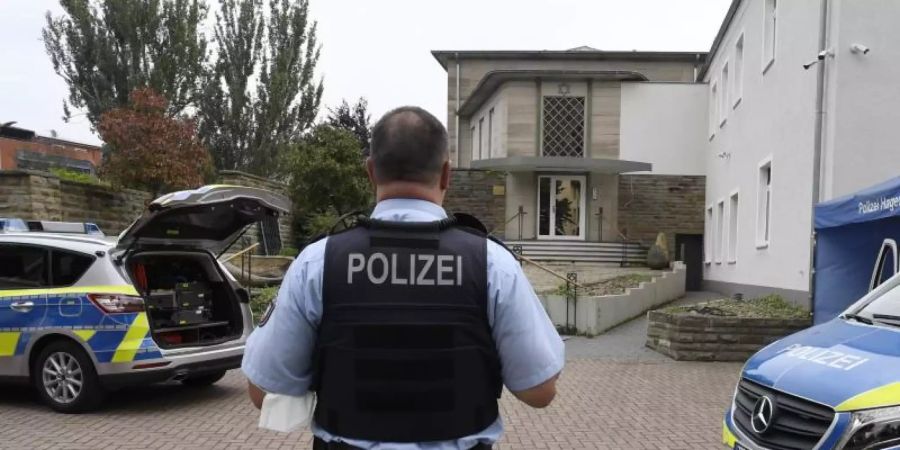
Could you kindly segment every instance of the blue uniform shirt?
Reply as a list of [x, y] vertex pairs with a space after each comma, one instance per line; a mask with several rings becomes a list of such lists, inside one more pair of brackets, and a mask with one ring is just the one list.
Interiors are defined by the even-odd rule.
[[[266, 392], [297, 396], [307, 393], [312, 378], [311, 361], [317, 330], [322, 314], [322, 276], [326, 239], [307, 246], [290, 267], [277, 296], [277, 305], [265, 326], [256, 329], [248, 339], [243, 360], [242, 369], [251, 382]], [[539, 385], [563, 369], [564, 361], [564, 345], [517, 261], [509, 252], [494, 242], [487, 241], [488, 318], [502, 364], [502, 376], [505, 386], [512, 391], [520, 391]], [[504, 431], [499, 417], [491, 426], [479, 433], [452, 441], [407, 444], [379, 443], [347, 439], [332, 435], [312, 423], [312, 429], [315, 435], [327, 441], [339, 440], [364, 449], [440, 450], [467, 449], [481, 442], [491, 444], [498, 441]], [[390, 199], [379, 202], [371, 216], [376, 219], [415, 222], [440, 220], [447, 217], [443, 208], [431, 202], [409, 199]]]

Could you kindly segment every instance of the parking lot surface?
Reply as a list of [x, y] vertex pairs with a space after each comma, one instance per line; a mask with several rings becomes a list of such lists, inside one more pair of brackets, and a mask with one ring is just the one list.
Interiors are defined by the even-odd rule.
[[[568, 363], [560, 380], [558, 397], [550, 407], [540, 410], [529, 409], [506, 392], [501, 401], [506, 433], [498, 449], [720, 449], [722, 415], [730, 400], [741, 364], [674, 362], [641, 347], [645, 321], [638, 319], [595, 339], [574, 338], [567, 341]], [[0, 449], [311, 449], [309, 432], [281, 434], [256, 428], [257, 412], [246, 399], [246, 381], [239, 371], [233, 371], [211, 388], [191, 389], [176, 383], [128, 389], [115, 393], [100, 412], [82, 415], [63, 415], [54, 413], [38, 403], [30, 390], [14, 387], [0, 387]]]

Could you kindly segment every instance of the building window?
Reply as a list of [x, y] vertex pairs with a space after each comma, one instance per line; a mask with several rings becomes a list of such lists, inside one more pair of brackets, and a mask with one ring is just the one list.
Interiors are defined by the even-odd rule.
[[743, 72], [744, 42], [744, 37], [742, 33], [738, 39], [735, 46], [734, 66], [732, 78], [733, 94], [732, 96], [733, 100], [732, 107], [735, 108], [740, 104], [742, 98]]
[[488, 158], [493, 158], [493, 140], [494, 118], [494, 108], [489, 109], [488, 124]]
[[772, 164], [770, 160], [764, 162], [759, 166], [758, 175], [758, 193], [757, 200], [758, 206], [757, 217], [756, 242], [757, 248], [767, 248], [770, 242], [771, 230], [772, 192]]
[[565, 96], [544, 96], [543, 101], [543, 125], [542, 154], [546, 157], [583, 157], [585, 141], [585, 97]]
[[472, 160], [476, 160], [479, 159], [478, 150], [480, 139], [477, 128], [474, 125], [471, 129], [472, 135]]
[[728, 244], [727, 251], [728, 249], [727, 260], [730, 263], [735, 263], [737, 260], [738, 224], [739, 202], [739, 194], [736, 192], [730, 196], [728, 214], [729, 214], [728, 229], [728, 237], [727, 235]]
[[479, 119], [478, 130], [478, 151], [479, 159], [484, 159], [483, 150], [483, 133], [484, 119], [483, 117]]
[[717, 82], [713, 82], [711, 85], [709, 107], [709, 135], [711, 140], [714, 136], [717, 128], [718, 108], [718, 89]]
[[713, 246], [713, 207], [709, 205], [706, 209], [705, 225], [704, 230], [704, 262], [709, 265], [712, 261], [712, 257], [714, 249]]
[[724, 232], [725, 212], [725, 205], [724, 200], [720, 200], [717, 205], [716, 212], [715, 231], [715, 261], [718, 265], [722, 263], [724, 250], [725, 238]]
[[764, 0], [764, 29], [763, 68], [763, 73], [765, 73], [773, 63], [775, 58], [775, 51], [777, 40], [777, 0]]
[[721, 104], [719, 108], [719, 127], [724, 126], [727, 120], [728, 111], [730, 110], [729, 105], [729, 64], [727, 61], [723, 67], [721, 74]]

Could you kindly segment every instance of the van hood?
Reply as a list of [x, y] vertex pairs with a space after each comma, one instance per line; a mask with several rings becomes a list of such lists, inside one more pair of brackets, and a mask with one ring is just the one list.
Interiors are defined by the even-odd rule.
[[203, 249], [217, 254], [222, 252], [243, 233], [246, 228], [268, 216], [276, 217], [288, 211], [289, 202], [284, 196], [262, 189], [238, 186], [220, 185], [211, 185], [192, 190], [180, 191], [167, 194], [153, 201], [139, 218], [119, 236], [117, 247], [121, 250], [138, 247], [151, 246]]
[[743, 377], [771, 388], [829, 406], [840, 412], [885, 406], [900, 405], [900, 328], [890, 328], [847, 321], [838, 318], [784, 338], [768, 346], [749, 359], [743, 370]]

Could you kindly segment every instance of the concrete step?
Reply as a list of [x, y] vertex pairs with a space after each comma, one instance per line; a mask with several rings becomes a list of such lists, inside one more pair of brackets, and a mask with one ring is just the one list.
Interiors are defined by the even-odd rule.
[[537, 261], [577, 262], [584, 263], [619, 263], [624, 262], [630, 264], [643, 264], [646, 260], [647, 248], [638, 243], [630, 242], [599, 242], [534, 240], [536, 241], [505, 241], [510, 248], [521, 246], [523, 255]]

